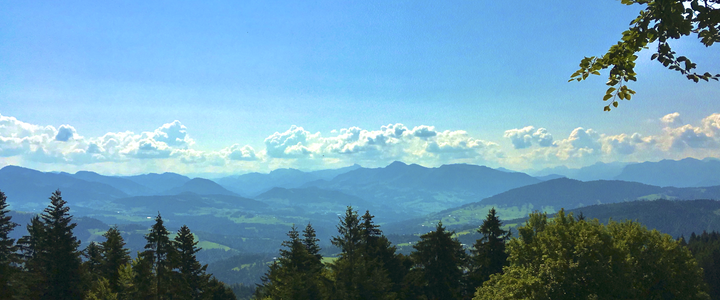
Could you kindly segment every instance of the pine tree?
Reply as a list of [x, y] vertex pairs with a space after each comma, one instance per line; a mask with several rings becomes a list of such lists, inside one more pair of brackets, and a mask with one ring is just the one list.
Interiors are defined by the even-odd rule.
[[195, 240], [193, 235], [188, 227], [183, 225], [179, 230], [175, 238], [175, 242], [177, 255], [177, 261], [174, 265], [178, 268], [179, 274], [179, 279], [178, 284], [181, 286], [175, 286], [182, 294], [186, 294], [191, 299], [200, 299], [205, 285], [209, 278], [205, 273], [207, 265], [201, 265], [197, 260], [196, 255], [202, 248], [197, 247], [198, 242]]
[[83, 299], [85, 292], [83, 286], [83, 275], [81, 267], [81, 254], [77, 249], [80, 243], [71, 231], [76, 227], [76, 223], [71, 223], [72, 217], [69, 213], [69, 208], [65, 206], [66, 202], [62, 198], [59, 189], [50, 196], [51, 203], [41, 215], [44, 236], [39, 244], [39, 248], [34, 249], [35, 255], [45, 275], [45, 281], [41, 284], [46, 287], [41, 299]]
[[102, 276], [108, 280], [110, 290], [115, 293], [119, 293], [119, 283], [120, 269], [125, 265], [131, 262], [129, 254], [129, 250], [125, 248], [125, 243], [117, 226], [112, 226], [103, 236], [107, 239], [101, 243], [102, 255], [103, 255], [102, 262], [100, 269]]
[[155, 220], [155, 224], [151, 227], [150, 231], [145, 237], [147, 242], [145, 250], [142, 254], [143, 258], [151, 265], [154, 272], [154, 287], [156, 294], [155, 299], [167, 299], [170, 295], [170, 282], [172, 275], [172, 263], [176, 253], [174, 244], [169, 237], [169, 233], [163, 224], [163, 221], [159, 213]]
[[471, 251], [473, 255], [470, 259], [466, 296], [471, 299], [474, 294], [476, 289], [489, 279], [490, 275], [502, 272], [503, 265], [506, 265], [508, 255], [505, 251], [505, 246], [506, 242], [510, 237], [509, 232], [501, 229], [502, 223], [497, 216], [495, 208], [491, 208], [486, 218], [476, 232], [481, 233], [482, 237], [476, 241]]
[[430, 300], [441, 299], [459, 299], [461, 293], [463, 270], [465, 255], [464, 249], [458, 240], [451, 236], [455, 233], [451, 231], [447, 231], [440, 221], [435, 230], [421, 236], [421, 240], [413, 247], [416, 251], [410, 254], [415, 265], [411, 275], [419, 281], [415, 283], [417, 287], [426, 298]]
[[19, 225], [11, 221], [11, 216], [8, 216], [9, 210], [7, 210], [8, 205], [6, 201], [6, 195], [0, 190], [0, 299], [11, 299], [18, 284], [14, 279], [18, 271], [15, 265], [19, 262], [19, 258], [16, 253], [18, 249], [14, 239], [9, 238], [9, 235], [12, 230]]

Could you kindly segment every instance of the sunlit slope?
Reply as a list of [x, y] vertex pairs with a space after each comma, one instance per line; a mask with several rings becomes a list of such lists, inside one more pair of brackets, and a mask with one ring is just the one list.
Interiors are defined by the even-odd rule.
[[448, 226], [476, 224], [480, 224], [486, 216], [489, 209], [495, 207], [500, 217], [506, 220], [525, 217], [530, 212], [537, 210], [553, 213], [561, 208], [572, 209], [591, 205], [624, 202], [639, 200], [655, 200], [660, 199], [683, 200], [706, 199], [720, 199], [720, 186], [701, 188], [685, 188], [661, 187], [632, 182], [603, 180], [586, 182], [564, 178], [560, 178], [518, 188], [486, 198], [481, 201], [446, 210], [417, 219], [388, 225], [395, 232], [419, 232], [441, 220]]

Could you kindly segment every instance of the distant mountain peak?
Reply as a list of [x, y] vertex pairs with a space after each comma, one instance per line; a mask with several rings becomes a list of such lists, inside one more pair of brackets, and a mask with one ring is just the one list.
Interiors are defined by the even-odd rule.
[[387, 166], [385, 167], [387, 168], [404, 167], [408, 165], [403, 162], [399, 161], [394, 161]]

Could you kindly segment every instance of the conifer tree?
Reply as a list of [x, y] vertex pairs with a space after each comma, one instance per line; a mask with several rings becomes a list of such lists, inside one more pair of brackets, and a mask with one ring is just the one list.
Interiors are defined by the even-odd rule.
[[396, 294], [400, 294], [403, 281], [409, 270], [409, 266], [404, 265], [401, 258], [396, 252], [396, 247], [392, 245], [379, 228], [381, 226], [375, 224], [373, 220], [374, 216], [367, 211], [362, 217], [361, 231], [364, 256], [368, 259], [371, 259], [379, 270], [378, 271], [386, 274], [391, 286], [391, 291]]
[[28, 235], [24, 236], [18, 240], [18, 246], [20, 250], [20, 254], [22, 263], [22, 270], [19, 281], [23, 283], [18, 293], [21, 299], [39, 299], [44, 293], [47, 286], [43, 283], [47, 281], [46, 277], [47, 273], [43, 268], [40, 258], [40, 254], [45, 240], [46, 232], [39, 215], [36, 215], [31, 218], [30, 222], [26, 227]]
[[40, 240], [39, 248], [34, 249], [36, 259], [45, 275], [41, 284], [45, 289], [41, 299], [83, 299], [85, 292], [83, 286], [83, 275], [81, 267], [81, 254], [77, 249], [81, 243], [73, 234], [73, 230], [76, 226], [72, 221], [72, 217], [69, 213], [69, 207], [65, 206], [66, 202], [62, 198], [59, 190], [54, 192], [50, 198], [51, 203], [41, 215], [42, 230], [44, 235]]
[[115, 293], [119, 293], [119, 277], [120, 269], [125, 265], [131, 262], [129, 254], [129, 250], [125, 248], [125, 243], [117, 226], [112, 226], [103, 236], [107, 239], [101, 243], [102, 255], [103, 255], [102, 262], [100, 269], [102, 276], [107, 279], [111, 291]]
[[[207, 289], [206, 294], [203, 299], [212, 300], [236, 300], [235, 295], [230, 287], [228, 287], [222, 282], [213, 277], [208, 281], [208, 285]], [[280, 299], [294, 299], [292, 298], [277, 298]]]
[[319, 271], [317, 258], [309, 253], [303, 240], [301, 240], [294, 224], [288, 234], [289, 240], [283, 242], [282, 245], [285, 249], [281, 249], [279, 257], [271, 266], [269, 271], [263, 278], [263, 284], [259, 286], [256, 294], [257, 298], [286, 299], [318, 299], [321, 297], [320, 290]]
[[179, 271], [178, 278], [179, 276], [178, 284], [181, 286], [176, 286], [180, 293], [187, 295], [189, 299], [200, 299], [205, 284], [209, 278], [205, 275], [206, 265], [201, 265], [197, 260], [196, 255], [202, 248], [197, 247], [198, 242], [195, 240], [193, 235], [188, 227], [183, 225], [179, 230], [175, 238], [175, 242], [177, 255], [177, 261], [175, 264]]
[[391, 290], [393, 285], [381, 263], [367, 253], [368, 247], [368, 241], [377, 239], [380, 232], [372, 222], [372, 217], [367, 213], [370, 217], [361, 224], [357, 212], [348, 207], [345, 216], [340, 218], [340, 223], [337, 227], [339, 235], [332, 238], [332, 243], [342, 251], [339, 258], [331, 266], [335, 281], [332, 289], [334, 298], [345, 299], [389, 299], [396, 296]]
[[161, 216], [159, 212], [155, 220], [155, 224], [151, 227], [150, 231], [145, 237], [147, 242], [145, 250], [142, 254], [143, 258], [151, 265], [154, 272], [154, 286], [156, 299], [166, 299], [170, 296], [171, 290], [170, 290], [172, 266], [176, 252], [174, 243], [169, 239], [169, 233], [163, 224]]
[[417, 280], [416, 285], [424, 297], [430, 300], [449, 299], [459, 299], [461, 294], [463, 270], [465, 258], [465, 253], [463, 248], [459, 241], [451, 236], [455, 233], [446, 230], [440, 221], [435, 230], [421, 236], [421, 240], [413, 247], [416, 251], [410, 254], [414, 262], [413, 277]]
[[[157, 297], [155, 276], [153, 273], [153, 266], [152, 262], [148, 256], [142, 253], [138, 253], [137, 257], [133, 260], [131, 265], [132, 273], [132, 288], [128, 291], [124, 292], [129, 296], [128, 299], [154, 299]], [[127, 273], [125, 273], [126, 277]]]
[[18, 249], [14, 239], [9, 238], [10, 232], [19, 225], [11, 221], [11, 216], [8, 216], [9, 210], [7, 210], [8, 205], [6, 201], [6, 195], [0, 190], [0, 299], [10, 299], [13, 297], [14, 291], [18, 289], [18, 282], [12, 278], [15, 278], [18, 271], [15, 266], [19, 261], [16, 253]]
[[505, 251], [505, 243], [510, 237], [509, 232], [501, 229], [502, 223], [497, 216], [494, 206], [489, 212], [487, 217], [476, 231], [483, 236], [476, 241], [471, 250], [473, 255], [470, 260], [466, 296], [472, 298], [476, 290], [483, 282], [488, 280], [490, 275], [502, 272], [503, 265], [506, 265], [508, 255]]
[[321, 262], [322, 258], [322, 255], [320, 255], [320, 248], [318, 244], [319, 240], [316, 236], [316, 232], [309, 222], [306, 227], [303, 231], [303, 243], [307, 250], [309, 255], [313, 256], [317, 261], [317, 262]]
[[89, 273], [91, 282], [95, 282], [104, 277], [101, 271], [102, 261], [102, 248], [96, 242], [91, 242], [86, 248], [84, 252], [87, 259], [84, 263], [86, 271]]

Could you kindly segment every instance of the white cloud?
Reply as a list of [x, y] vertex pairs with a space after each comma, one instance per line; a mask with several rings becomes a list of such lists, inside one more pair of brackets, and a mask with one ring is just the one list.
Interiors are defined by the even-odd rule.
[[254, 149], [250, 145], [240, 146], [239, 144], [235, 144], [223, 150], [225, 157], [231, 160], [242, 161], [253, 161], [258, 159], [257, 155]]
[[319, 169], [337, 167], [358, 163], [367, 167], [383, 166], [395, 160], [430, 166], [451, 163], [487, 164], [518, 169], [563, 165], [578, 167], [601, 161], [643, 161], [667, 158], [676, 159], [690, 156], [700, 158], [709, 156], [720, 157], [720, 114], [711, 114], [695, 123], [683, 125], [678, 112], [661, 117], [661, 125], [653, 136], [636, 132], [609, 135], [595, 129], [577, 127], [564, 138], [556, 140], [547, 128], [531, 126], [507, 130], [503, 135], [512, 142], [512, 149], [504, 149], [496, 143], [478, 138], [463, 130], [439, 130], [430, 125], [406, 126], [399, 123], [385, 125], [375, 129], [349, 127], [332, 130], [326, 135], [306, 130], [299, 126], [291, 126], [288, 130], [271, 134], [264, 141], [264, 148], [258, 149], [247, 144], [233, 143], [219, 150], [194, 150], [195, 142], [190, 136], [190, 130], [177, 120], [164, 124], [153, 130], [138, 132], [111, 132], [95, 137], [83, 137], [72, 125], [63, 125], [58, 128], [25, 123], [15, 118], [0, 115], [0, 157], [5, 164], [9, 161], [36, 166], [52, 166], [51, 170], [83, 169], [128, 170], [135, 172], [165, 171], [210, 172], [267, 171], [279, 167], [291, 167], [305, 169]]
[[527, 126], [520, 129], [512, 129], [505, 131], [504, 136], [505, 137], [510, 139], [515, 149], [523, 149], [528, 148], [532, 146], [533, 142], [537, 143], [540, 147], [549, 147], [554, 145], [553, 140], [553, 136], [544, 128], [538, 128], [536, 131], [534, 126]]
[[663, 123], [667, 126], [678, 126], [682, 124], [682, 120], [679, 118], [680, 114], [677, 112], [673, 112], [675, 113], [668, 114], [664, 116], [660, 119], [662, 123]]

